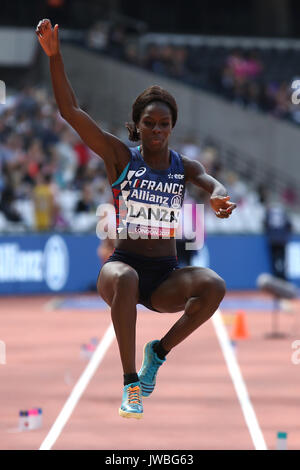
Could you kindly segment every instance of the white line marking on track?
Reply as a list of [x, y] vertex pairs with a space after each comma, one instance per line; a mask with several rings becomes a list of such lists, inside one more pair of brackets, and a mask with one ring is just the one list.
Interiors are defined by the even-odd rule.
[[238, 397], [245, 420], [253, 442], [255, 450], [267, 450], [266, 442], [265, 441], [248, 394], [246, 386], [244, 381], [236, 358], [231, 345], [226, 327], [225, 327], [219, 310], [218, 309], [212, 317], [212, 321], [229, 371], [234, 387]]
[[81, 396], [85, 390], [92, 377], [96, 371], [115, 337], [114, 328], [111, 322], [110, 325], [106, 331], [102, 339], [82, 374], [73, 389], [69, 397], [40, 447], [39, 450], [50, 450], [59, 436], [72, 413]]

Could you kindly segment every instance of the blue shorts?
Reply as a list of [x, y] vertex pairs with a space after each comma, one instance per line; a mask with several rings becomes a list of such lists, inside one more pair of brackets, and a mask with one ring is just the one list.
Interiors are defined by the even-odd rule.
[[135, 269], [139, 277], [139, 303], [154, 311], [159, 311], [152, 307], [150, 298], [155, 289], [168, 277], [173, 270], [181, 268], [179, 267], [177, 256], [154, 257], [144, 256], [122, 250], [115, 249], [114, 253], [106, 260], [104, 264], [113, 261], [120, 261], [125, 263]]

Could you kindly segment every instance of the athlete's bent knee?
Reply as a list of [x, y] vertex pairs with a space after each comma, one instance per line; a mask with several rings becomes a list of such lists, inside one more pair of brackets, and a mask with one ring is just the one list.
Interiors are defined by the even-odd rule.
[[203, 287], [205, 292], [214, 299], [216, 303], [220, 303], [224, 297], [226, 292], [226, 284], [224, 280], [220, 276], [215, 273], [214, 274], [207, 276], [206, 280], [204, 281], [204, 285]]
[[139, 293], [139, 277], [137, 273], [134, 269], [124, 269], [116, 274], [114, 286], [114, 295], [113, 299], [116, 300], [121, 298], [123, 303], [128, 301], [138, 303]]
[[118, 291], [118, 289], [123, 289], [130, 290], [138, 288], [139, 278], [137, 272], [133, 269], [128, 268], [124, 268], [115, 274], [115, 287]]
[[133, 298], [137, 298], [139, 278], [137, 272], [132, 268], [124, 266], [120, 268], [107, 271], [101, 275], [98, 277], [97, 286], [97, 290], [99, 294], [110, 306], [116, 294], [120, 294], [125, 296], [129, 293]]

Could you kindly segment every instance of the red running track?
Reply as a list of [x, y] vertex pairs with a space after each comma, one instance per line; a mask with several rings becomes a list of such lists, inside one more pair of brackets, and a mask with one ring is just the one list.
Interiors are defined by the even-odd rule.
[[[144, 418], [139, 420], [121, 418], [118, 414], [122, 391], [122, 371], [115, 339], [52, 448], [57, 449], [137, 449], [250, 449], [254, 447], [211, 320], [210, 320], [171, 352], [160, 370], [155, 391], [152, 396], [144, 400]], [[0, 366], [1, 385], [0, 395], [1, 411], [0, 434], [0, 449], [39, 449], [87, 364], [80, 357], [80, 346], [94, 336], [101, 339], [110, 324], [109, 310], [45, 310], [51, 297], [1, 298], [1, 340], [6, 342], [7, 364]], [[270, 330], [270, 314], [262, 311], [247, 311], [247, 325], [250, 333], [249, 338], [238, 343], [236, 356], [259, 424], [268, 449], [275, 449], [277, 431], [288, 432], [288, 449], [300, 449], [299, 401], [300, 391], [300, 366], [292, 363], [292, 342], [300, 338], [297, 328], [297, 316], [300, 312], [300, 304], [294, 302], [295, 314], [282, 314], [280, 328], [289, 334], [285, 339], [275, 340], [265, 339], [264, 335]], [[159, 314], [146, 310], [139, 310], [137, 332], [137, 369], [140, 367], [144, 342], [163, 336], [180, 314]], [[25, 432], [18, 432], [18, 410], [36, 407], [43, 408], [43, 429]], [[226, 310], [223, 316], [229, 332], [235, 311]], [[231, 293], [227, 297], [240, 297], [241, 293]]]

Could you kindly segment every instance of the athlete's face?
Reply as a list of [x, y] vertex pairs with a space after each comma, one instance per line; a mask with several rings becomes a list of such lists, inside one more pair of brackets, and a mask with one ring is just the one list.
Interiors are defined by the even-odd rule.
[[137, 126], [139, 132], [143, 147], [145, 147], [152, 151], [158, 151], [168, 145], [168, 140], [172, 130], [172, 117], [170, 109], [166, 104], [159, 102], [150, 103], [144, 110]]

